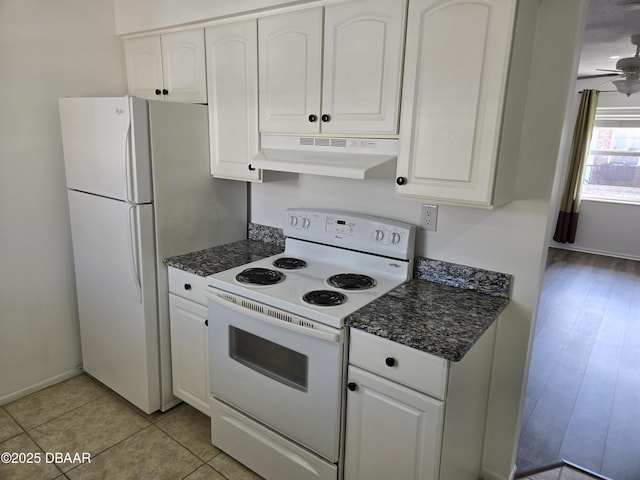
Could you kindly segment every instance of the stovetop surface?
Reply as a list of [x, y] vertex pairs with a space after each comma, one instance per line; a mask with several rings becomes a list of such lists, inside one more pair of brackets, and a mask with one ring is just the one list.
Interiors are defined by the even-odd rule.
[[[341, 329], [345, 317], [399, 285], [409, 278], [411, 262], [388, 258], [290, 239], [287, 239], [287, 245], [285, 252], [208, 276], [208, 282], [211, 286]], [[271, 285], [255, 285], [238, 281], [236, 277], [244, 271], [255, 268], [272, 270], [285, 277], [280, 281]], [[327, 281], [334, 275], [349, 273], [370, 277], [375, 280], [370, 288], [355, 290], [347, 288], [338, 288]], [[310, 291], [322, 290], [341, 293], [346, 299], [343, 303], [331, 306], [315, 305], [306, 302], [303, 297]], [[296, 258], [306, 262], [306, 267], [298, 269], [279, 268], [273, 265], [275, 261], [283, 258]]]
[[[224, 271], [208, 277], [209, 285], [246, 298], [339, 328], [343, 326], [344, 318], [410, 278], [412, 273], [415, 233], [415, 226], [396, 220], [353, 212], [312, 208], [290, 208], [285, 213], [285, 225], [283, 231], [287, 238], [284, 253]], [[371, 277], [369, 288], [355, 290], [328, 283], [329, 278], [342, 274], [352, 274], [356, 276]], [[274, 261], [292, 257], [304, 265], [302, 269], [289, 269], [287, 265], [274, 265]], [[237, 275], [248, 269], [256, 269], [259, 285], [250, 284], [252, 275], [243, 274], [238, 282]], [[336, 299], [338, 304], [326, 305], [326, 300]], [[317, 304], [304, 301], [313, 299]]]

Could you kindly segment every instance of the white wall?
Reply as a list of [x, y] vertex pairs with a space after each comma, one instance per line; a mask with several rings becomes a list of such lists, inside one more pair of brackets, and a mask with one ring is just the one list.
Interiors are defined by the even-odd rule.
[[590, 253], [640, 260], [640, 205], [611, 203], [587, 200], [582, 200], [575, 243], [571, 244], [564, 244], [551, 241], [551, 246]]
[[[562, 134], [569, 94], [573, 87], [576, 68], [575, 59], [583, 24], [584, 0], [541, 0], [539, 21], [520, 153], [516, 200], [497, 210], [486, 210], [440, 205], [437, 232], [421, 232], [417, 240], [417, 253], [429, 257], [509, 273], [514, 276], [512, 302], [499, 320], [491, 393], [485, 457], [485, 480], [509, 478], [513, 469], [519, 432], [521, 405], [528, 369], [528, 355], [539, 296], [540, 285], [548, 240], [550, 205], [558, 153], [563, 143]], [[360, 181], [303, 175], [296, 181], [251, 186], [251, 221], [281, 227], [285, 208], [292, 206], [324, 206], [357, 210], [384, 215], [419, 223], [420, 203], [395, 199], [393, 180]]]
[[59, 96], [104, 95], [120, 95], [126, 92], [124, 61], [121, 42], [114, 34], [113, 0], [1, 0], [0, 5], [0, 255], [0, 404], [76, 372], [81, 362], [68, 212], [57, 100]]
[[[575, 244], [562, 244], [551, 240], [551, 245], [556, 247], [628, 258], [640, 260], [640, 205], [635, 205], [585, 200], [582, 201]], [[611, 83], [602, 84], [607, 78], [597, 79], [579, 80], [576, 85], [576, 93], [573, 97], [572, 114], [575, 123], [580, 97], [577, 92], [583, 89], [590, 88], [601, 90], [598, 101], [598, 107], [627, 108], [631, 107], [640, 108], [640, 93], [627, 97], [623, 94], [608, 92], [604, 90], [616, 90]], [[566, 170], [568, 153], [562, 157], [562, 163], [563, 175]], [[559, 180], [556, 187], [561, 195], [564, 182]], [[557, 214], [559, 203], [559, 196], [558, 202], [554, 203], [554, 210]]]

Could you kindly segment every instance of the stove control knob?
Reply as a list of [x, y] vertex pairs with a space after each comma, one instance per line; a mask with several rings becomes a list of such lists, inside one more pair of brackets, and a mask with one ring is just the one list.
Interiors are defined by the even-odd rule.
[[309, 218], [304, 217], [302, 221], [302, 228], [305, 229], [309, 228], [311, 222], [310, 222]]
[[375, 240], [378, 241], [382, 241], [384, 237], [384, 231], [379, 229], [378, 228], [375, 232]]
[[391, 243], [393, 244], [397, 244], [400, 242], [401, 238], [399, 234], [394, 232], [391, 237]]
[[295, 226], [298, 222], [298, 221], [297, 217], [292, 215], [292, 216], [289, 217], [289, 223], [291, 226]]

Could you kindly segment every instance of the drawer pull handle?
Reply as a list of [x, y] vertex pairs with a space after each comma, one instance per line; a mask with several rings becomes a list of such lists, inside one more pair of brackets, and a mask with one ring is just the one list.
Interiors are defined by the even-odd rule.
[[352, 391], [352, 392], [357, 390], [357, 384], [353, 382], [349, 382], [347, 385], [348, 390]]
[[184, 284], [184, 289], [188, 291], [189, 289], [190, 291], [192, 287], [191, 284], [187, 283]]
[[385, 360], [385, 364], [390, 367], [392, 367], [396, 365], [396, 360], [392, 357], [387, 357]]

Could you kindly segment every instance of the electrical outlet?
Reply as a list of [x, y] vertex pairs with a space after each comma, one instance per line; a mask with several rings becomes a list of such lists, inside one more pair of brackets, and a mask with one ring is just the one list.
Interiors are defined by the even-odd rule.
[[421, 224], [424, 229], [428, 231], [436, 231], [437, 225], [438, 206], [434, 205], [422, 204], [422, 213]]

